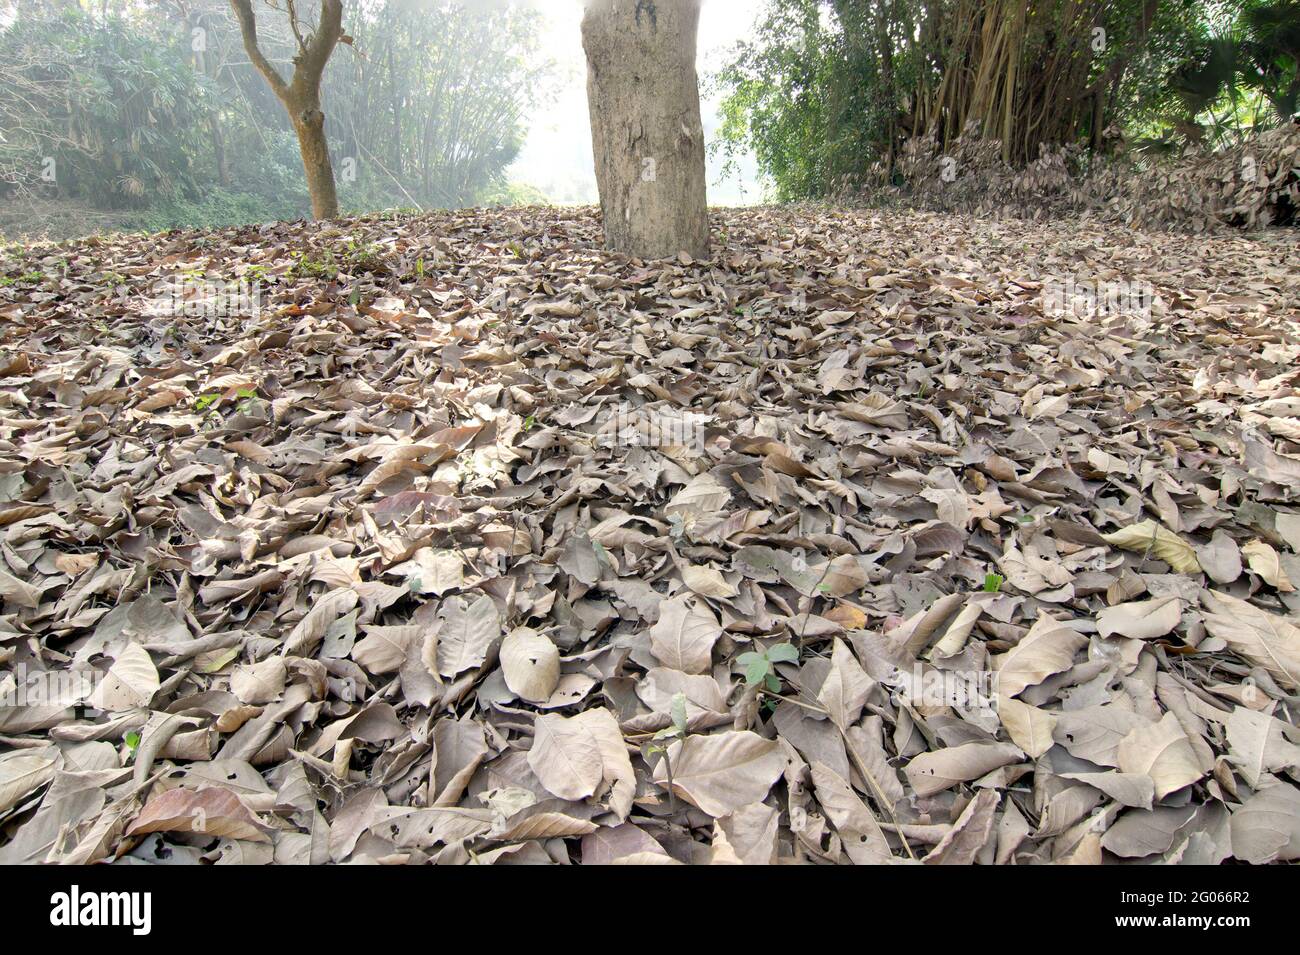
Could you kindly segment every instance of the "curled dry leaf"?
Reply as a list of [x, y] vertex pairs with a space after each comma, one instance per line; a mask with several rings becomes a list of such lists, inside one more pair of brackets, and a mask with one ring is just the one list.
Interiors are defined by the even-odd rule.
[[1101, 535], [1106, 542], [1129, 551], [1151, 555], [1165, 562], [1177, 573], [1194, 574], [1201, 572], [1201, 567], [1193, 547], [1162, 524], [1153, 520], [1146, 520], [1109, 534]]

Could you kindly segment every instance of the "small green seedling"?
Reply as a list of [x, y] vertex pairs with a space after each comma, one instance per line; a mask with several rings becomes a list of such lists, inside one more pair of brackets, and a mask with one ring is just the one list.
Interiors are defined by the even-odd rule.
[[256, 410], [256, 404], [257, 393], [255, 389], [249, 388], [240, 388], [236, 393], [240, 401], [238, 407], [241, 413], [246, 414], [250, 414]]
[[688, 733], [688, 725], [685, 693], [677, 692], [672, 698], [670, 704], [671, 725], [655, 733], [651, 740], [642, 746], [643, 756], [647, 758], [657, 754], [662, 754], [665, 765], [670, 811], [676, 811], [676, 804], [673, 786], [673, 773], [668, 750], [668, 740], [684, 740]]
[[[678, 692], [672, 698], [670, 704], [670, 717], [673, 725], [657, 732], [652, 739], [658, 741], [684, 738], [688, 731], [686, 701], [685, 693]], [[650, 752], [666, 752], [666, 748], [662, 745], [656, 746], [652, 744]]]
[[996, 573], [987, 573], [984, 581], [983, 588], [984, 592], [993, 593], [998, 593], [1002, 585], [1005, 581], [1004, 577]]
[[800, 652], [789, 642], [772, 646], [762, 651], [749, 651], [740, 655], [736, 660], [745, 667], [745, 679], [748, 686], [762, 685], [771, 692], [779, 691], [781, 683], [773, 668], [776, 663], [797, 661]]
[[142, 738], [139, 732], [132, 731], [127, 733], [125, 737], [125, 742], [129, 750], [133, 753], [137, 751]]
[[205, 412], [212, 408], [220, 399], [220, 393], [212, 393], [204, 394], [197, 397], [194, 402], [195, 410], [201, 413]]

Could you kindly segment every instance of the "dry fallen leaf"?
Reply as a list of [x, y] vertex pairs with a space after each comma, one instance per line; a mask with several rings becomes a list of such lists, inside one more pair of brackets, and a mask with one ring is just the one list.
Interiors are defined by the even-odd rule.
[[672, 792], [714, 817], [724, 816], [742, 807], [763, 799], [785, 769], [785, 760], [776, 743], [745, 730], [705, 736], [692, 735], [669, 746], [664, 759], [659, 762], [653, 778], [661, 786], [668, 786], [670, 766]]
[[559, 682], [560, 672], [559, 651], [547, 637], [529, 628], [517, 628], [504, 638], [500, 651], [501, 668], [506, 685], [521, 698], [531, 703], [542, 703], [549, 699]]

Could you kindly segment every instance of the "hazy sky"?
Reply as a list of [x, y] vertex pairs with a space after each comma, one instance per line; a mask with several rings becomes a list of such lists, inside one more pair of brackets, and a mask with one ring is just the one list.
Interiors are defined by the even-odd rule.
[[[558, 64], [558, 94], [549, 107], [534, 116], [525, 146], [509, 173], [511, 180], [537, 186], [554, 202], [598, 202], [593, 163], [586, 93], [586, 69], [580, 31], [582, 0], [530, 0], [544, 12], [543, 52]], [[723, 64], [728, 47], [752, 34], [756, 19], [765, 5], [761, 0], [703, 0], [699, 36], [697, 70], [702, 78]], [[710, 205], [733, 205], [761, 201], [761, 189], [752, 157], [745, 157], [739, 177], [721, 178], [721, 160], [709, 162], [707, 186]], [[706, 143], [711, 142], [719, 122], [716, 98], [701, 101]]]

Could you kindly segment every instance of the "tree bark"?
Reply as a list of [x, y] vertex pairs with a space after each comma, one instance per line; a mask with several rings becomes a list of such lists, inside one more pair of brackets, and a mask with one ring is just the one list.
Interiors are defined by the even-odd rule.
[[262, 52], [258, 44], [255, 15], [250, 0], [230, 0], [240, 26], [243, 43], [250, 60], [264, 77], [286, 110], [297, 136], [314, 217], [318, 219], [336, 218], [339, 212], [335, 180], [324, 127], [325, 116], [320, 108], [320, 84], [326, 64], [335, 46], [344, 36], [342, 26], [342, 0], [322, 0], [319, 21], [314, 32], [304, 39], [299, 30], [294, 0], [286, 0], [287, 14], [300, 51], [294, 58], [294, 69], [291, 80], [287, 83]]
[[336, 218], [340, 213], [332, 164], [324, 129], [324, 115], [319, 108], [305, 106], [295, 109], [286, 103], [293, 121], [313, 209], [313, 216], [317, 219]]
[[695, 60], [700, 0], [590, 0], [581, 23], [588, 68], [588, 96], [594, 156], [607, 248], [641, 258], [665, 258], [684, 252], [702, 260], [710, 255], [706, 197], [704, 143]]

